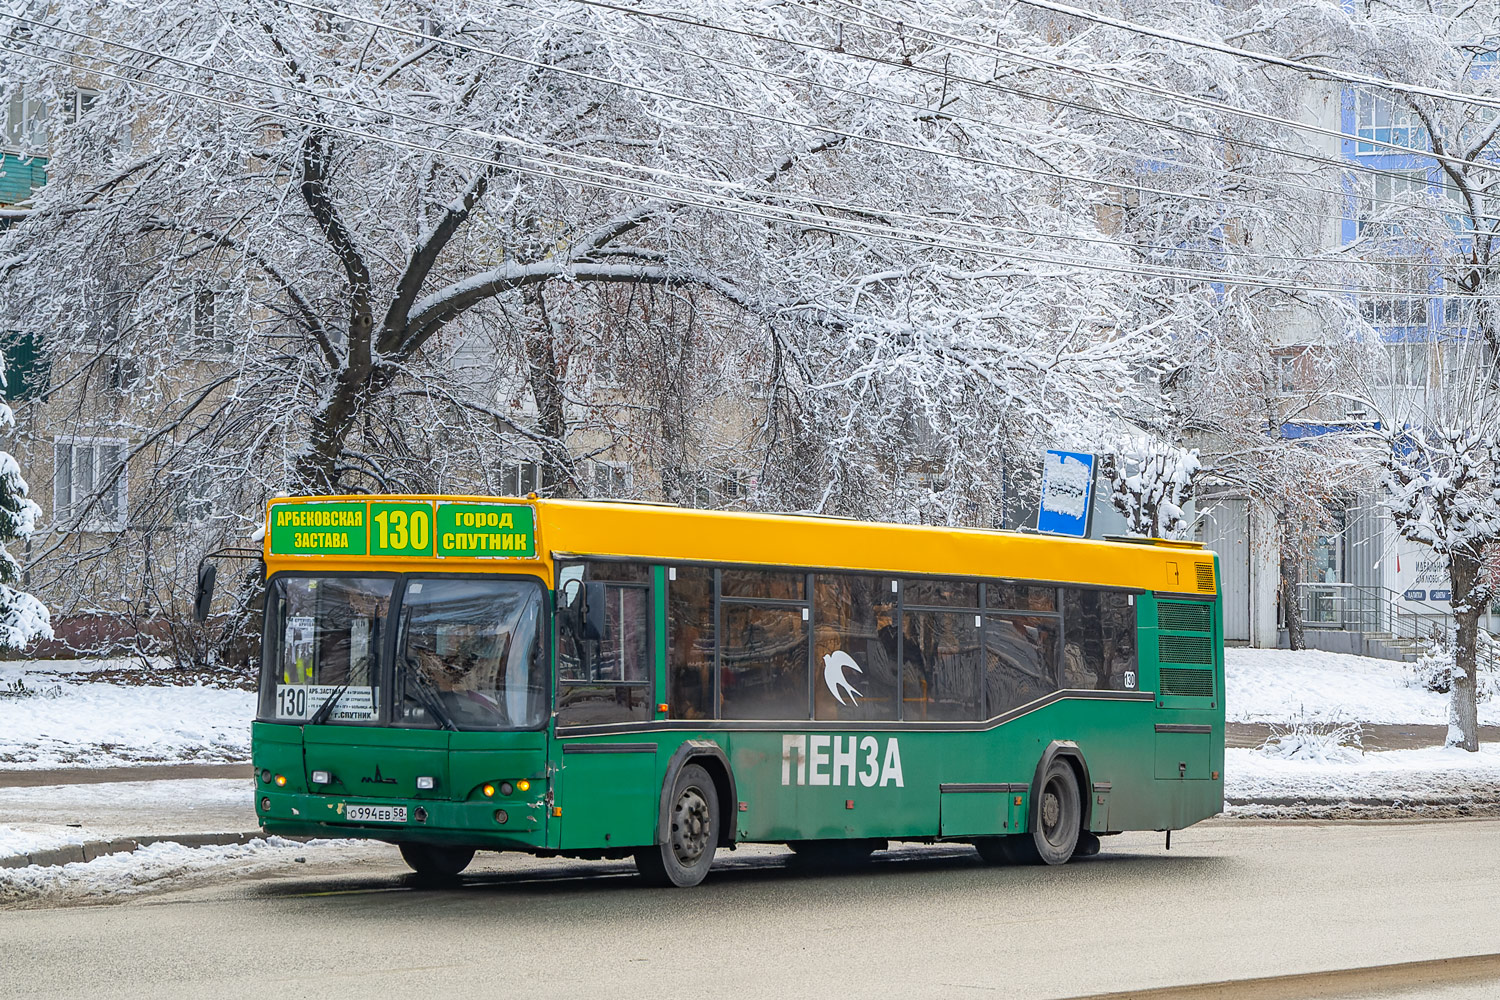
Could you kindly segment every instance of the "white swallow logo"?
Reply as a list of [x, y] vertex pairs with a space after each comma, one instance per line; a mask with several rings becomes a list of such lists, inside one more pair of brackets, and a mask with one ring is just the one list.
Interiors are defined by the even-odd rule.
[[[841, 650], [836, 651], [823, 657], [824, 665], [823, 673], [826, 686], [841, 705], [854, 703], [860, 694], [852, 685], [844, 672], [845, 668], [851, 668], [859, 674], [863, 671], [849, 654]], [[846, 690], [850, 696], [850, 701], [846, 703], [843, 694]]]

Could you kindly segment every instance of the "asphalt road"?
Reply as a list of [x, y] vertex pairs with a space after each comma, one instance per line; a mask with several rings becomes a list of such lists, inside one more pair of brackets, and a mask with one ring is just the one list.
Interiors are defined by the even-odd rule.
[[[646, 997], [1068, 997], [1289, 975], [1295, 978], [1149, 994], [1181, 998], [1440, 997], [1449, 1000], [1500, 996], [1500, 820], [1337, 824], [1215, 823], [1176, 833], [1170, 854], [1156, 834], [1107, 838], [1103, 855], [1058, 868], [986, 868], [971, 851], [946, 846], [904, 848], [852, 874], [798, 872], [782, 851], [754, 847], [726, 856], [697, 890], [642, 889], [629, 864], [491, 857], [455, 887], [435, 888], [414, 884], [389, 848], [344, 855], [344, 867], [291, 865], [292, 870], [140, 896], [118, 904], [0, 911], [0, 996], [9, 997]], [[1472, 961], [1307, 977], [1311, 974], [1461, 957], [1486, 956]]]

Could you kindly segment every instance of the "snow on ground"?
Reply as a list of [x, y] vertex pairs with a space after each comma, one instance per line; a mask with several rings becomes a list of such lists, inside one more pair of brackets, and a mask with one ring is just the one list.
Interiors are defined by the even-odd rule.
[[13, 827], [0, 822], [0, 860], [72, 845], [80, 845], [91, 839], [98, 839], [87, 835], [85, 830], [44, 824], [25, 824], [21, 827]]
[[1309, 802], [1373, 804], [1412, 803], [1456, 803], [1480, 800], [1490, 802], [1500, 801], [1500, 744], [1486, 743], [1477, 754], [1443, 747], [1368, 752], [1348, 761], [1289, 760], [1248, 749], [1228, 748], [1225, 761], [1225, 799], [1231, 803], [1288, 804]]
[[[1319, 720], [1350, 720], [1368, 724], [1447, 724], [1449, 696], [1407, 684], [1412, 675], [1411, 666], [1398, 661], [1313, 650], [1294, 651], [1227, 647], [1226, 652], [1226, 709], [1229, 722], [1284, 722], [1299, 716]], [[1479, 705], [1480, 724], [1500, 726], [1500, 700], [1492, 700]]]
[[92, 841], [192, 833], [238, 833], [257, 829], [253, 780], [245, 779], [186, 779], [0, 788], [0, 858]]
[[131, 852], [112, 854], [90, 861], [58, 866], [34, 866], [0, 870], [0, 906], [45, 900], [47, 905], [140, 894], [159, 888], [181, 889], [192, 881], [238, 877], [272, 869], [283, 870], [300, 860], [335, 861], [362, 857], [359, 842], [326, 840], [302, 843], [271, 837], [237, 845], [190, 848], [174, 843], [156, 843]]
[[[89, 680], [90, 672], [133, 670], [147, 680], [150, 672], [137, 661], [106, 661], [14, 662], [0, 663], [0, 769], [90, 767], [173, 761], [240, 761], [249, 759], [249, 723], [255, 708], [254, 692], [201, 685], [141, 684]], [[31, 695], [6, 694], [18, 681]]]

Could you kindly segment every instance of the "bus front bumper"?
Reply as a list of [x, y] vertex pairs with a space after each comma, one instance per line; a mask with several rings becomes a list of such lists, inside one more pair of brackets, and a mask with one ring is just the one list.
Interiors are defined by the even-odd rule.
[[[392, 799], [375, 802], [357, 797], [261, 789], [256, 792], [256, 811], [260, 826], [268, 834], [290, 836], [374, 839], [393, 843], [412, 842], [448, 843], [494, 850], [533, 850], [544, 846], [543, 802], [514, 798], [458, 802], [435, 799]], [[372, 805], [404, 810], [404, 819], [389, 822], [353, 821], [346, 817], [347, 807]]]

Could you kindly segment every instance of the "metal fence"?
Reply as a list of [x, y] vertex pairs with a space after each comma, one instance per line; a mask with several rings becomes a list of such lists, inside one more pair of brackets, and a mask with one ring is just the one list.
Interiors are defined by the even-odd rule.
[[1452, 624], [1452, 613], [1432, 605], [1401, 600], [1396, 592], [1381, 588], [1342, 583], [1306, 583], [1299, 586], [1302, 618], [1305, 628], [1335, 629], [1370, 634], [1386, 634], [1395, 638], [1428, 641], [1441, 637]]

